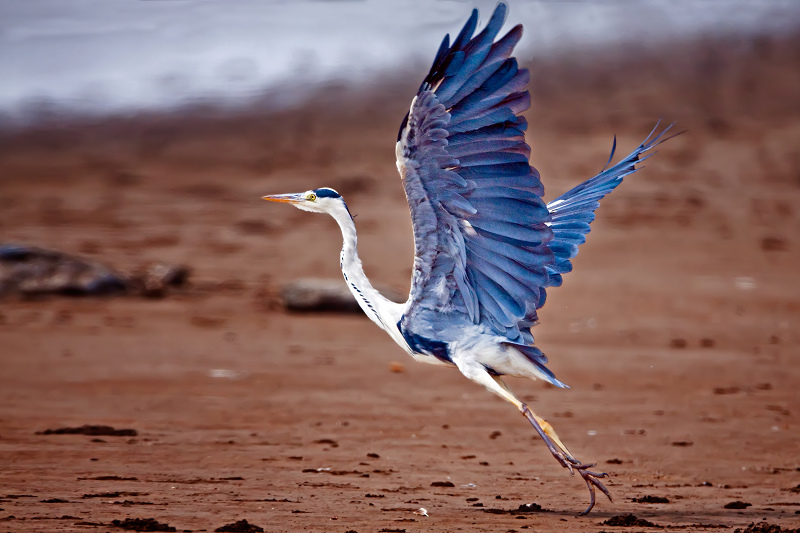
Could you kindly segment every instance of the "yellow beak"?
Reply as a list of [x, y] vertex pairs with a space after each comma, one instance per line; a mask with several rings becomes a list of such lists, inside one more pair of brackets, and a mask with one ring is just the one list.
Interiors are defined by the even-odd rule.
[[285, 203], [295, 204], [300, 202], [304, 199], [301, 194], [280, 194], [278, 195], [271, 195], [263, 196], [262, 199], [264, 200], [276, 202]]

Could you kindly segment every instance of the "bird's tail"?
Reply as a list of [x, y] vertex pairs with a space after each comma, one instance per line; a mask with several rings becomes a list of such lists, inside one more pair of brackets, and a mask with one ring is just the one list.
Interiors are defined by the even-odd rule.
[[502, 342], [501, 344], [515, 349], [524, 355], [535, 367], [534, 372], [536, 376], [558, 387], [565, 388], [569, 388], [568, 386], [556, 378], [553, 372], [545, 366], [548, 361], [547, 356], [535, 346], [509, 342]]

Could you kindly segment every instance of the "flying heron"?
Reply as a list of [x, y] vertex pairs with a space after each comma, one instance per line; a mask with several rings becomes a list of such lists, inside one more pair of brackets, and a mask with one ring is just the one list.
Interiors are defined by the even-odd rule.
[[573, 474], [577, 470], [589, 488], [590, 502], [585, 514], [595, 506], [595, 488], [612, 498], [600, 479], [608, 475], [591, 471], [594, 464], [583, 464], [566, 448], [550, 424], [521, 401], [502, 380], [502, 375], [540, 379], [559, 387], [566, 387], [546, 366], [547, 358], [535, 344], [530, 328], [538, 322], [537, 311], [545, 304], [546, 288], [560, 286], [589, 230], [599, 200], [615, 188], [662, 138], [671, 125], [656, 135], [657, 126], [629, 156], [545, 205], [542, 199], [544, 191], [538, 172], [529, 164], [530, 148], [525, 141], [526, 119], [520, 114], [530, 107], [529, 72], [519, 67], [511, 52], [523, 33], [519, 24], [498, 40], [494, 41], [505, 21], [507, 6], [500, 2], [484, 29], [473, 38], [479, 16], [476, 9], [451, 45], [447, 34], [400, 127], [396, 147], [397, 165], [411, 212], [415, 249], [410, 295], [405, 303], [397, 304], [380, 295], [365, 275], [358, 255], [356, 226], [344, 199], [334, 189], [326, 187], [299, 193], [264, 196], [265, 200], [289, 203], [302, 210], [332, 215], [344, 235], [340, 264], [347, 285], [366, 315], [417, 361], [456, 367], [463, 375], [514, 405], [531, 423], [557, 461]]

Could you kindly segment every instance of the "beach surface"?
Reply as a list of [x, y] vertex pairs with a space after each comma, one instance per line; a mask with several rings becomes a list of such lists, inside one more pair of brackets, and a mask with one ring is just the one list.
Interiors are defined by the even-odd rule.
[[[421, 76], [416, 72], [357, 88], [330, 84], [305, 104], [278, 111], [256, 107], [223, 112], [208, 106], [173, 112], [66, 121], [44, 115], [37, 126], [0, 134], [0, 233], [3, 241], [59, 249], [130, 271], [149, 261], [185, 264], [191, 269], [190, 283], [161, 297], [7, 297], [0, 301], [0, 531], [113, 531], [146, 518], [182, 531], [209, 531], [244, 520], [270, 531], [613, 531], [628, 513], [657, 526], [692, 531], [744, 528], [753, 522], [800, 528], [800, 274], [800, 74], [797, 70], [798, 39], [755, 38], [744, 43], [700, 40], [643, 57], [568, 56], [530, 65], [533, 79], [528, 142], [550, 199], [603, 169], [615, 134], [619, 156], [636, 147], [660, 117], [687, 132], [667, 143], [603, 202], [588, 238], [561, 288], [551, 289], [533, 336], [567, 390], [512, 378], [510, 387], [552, 425], [577, 457], [607, 472], [613, 503], [600, 496], [592, 514], [577, 517], [589, 502], [585, 486], [555, 462], [528, 423], [510, 406], [450, 369], [415, 363], [364, 316], [287, 313], [280, 304], [280, 285], [300, 277], [339, 279], [340, 232], [332, 219], [261, 201], [260, 196], [330, 186], [341, 192], [356, 218], [360, 250], [368, 277], [407, 293], [413, 254], [409, 213], [393, 159], [395, 134]], [[46, 431], [88, 425], [112, 426], [96, 435]]]

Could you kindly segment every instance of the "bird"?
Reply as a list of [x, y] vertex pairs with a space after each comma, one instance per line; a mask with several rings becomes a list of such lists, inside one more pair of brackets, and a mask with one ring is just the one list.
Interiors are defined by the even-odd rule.
[[457, 368], [465, 377], [514, 405], [534, 428], [558, 463], [572, 474], [578, 472], [588, 488], [590, 501], [582, 516], [595, 507], [595, 489], [612, 498], [601, 481], [607, 474], [591, 470], [596, 464], [582, 463], [569, 451], [550, 424], [516, 396], [503, 380], [503, 375], [538, 380], [560, 387], [568, 387], [547, 367], [548, 359], [536, 345], [530, 329], [538, 323], [538, 312], [545, 303], [547, 288], [560, 286], [589, 230], [600, 200], [637, 169], [636, 164], [651, 156], [673, 124], [659, 132], [660, 119], [645, 140], [631, 153], [612, 166], [616, 136], [608, 163], [599, 174], [545, 204], [540, 174], [529, 162], [531, 150], [524, 140], [528, 122], [522, 113], [530, 107], [529, 74], [511, 54], [523, 33], [519, 24], [498, 39], [509, 8], [501, 1], [477, 36], [478, 12], [476, 8], [451, 44], [447, 34], [400, 127], [396, 143], [396, 162], [412, 218], [414, 254], [410, 293], [405, 303], [394, 303], [380, 294], [365, 275], [358, 255], [356, 225], [346, 202], [334, 188], [324, 187], [297, 193], [266, 195], [263, 200], [286, 203], [305, 211], [328, 214], [339, 224], [344, 242], [339, 259], [344, 280], [364, 313], [416, 361]]

